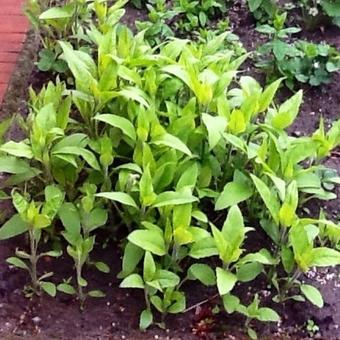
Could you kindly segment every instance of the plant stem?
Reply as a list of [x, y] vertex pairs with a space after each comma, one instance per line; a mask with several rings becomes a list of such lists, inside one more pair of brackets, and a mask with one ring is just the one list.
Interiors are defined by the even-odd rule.
[[80, 309], [83, 310], [84, 308], [85, 296], [84, 294], [82, 285], [80, 284], [82, 277], [82, 267], [79, 262], [76, 263], [77, 279], [78, 293], [78, 297], [80, 301]]
[[209, 302], [219, 296], [218, 292], [217, 294], [213, 295], [213, 296], [202, 301], [190, 307], [189, 307], [182, 312], [185, 313], [194, 309], [204, 304]]
[[146, 306], [148, 310], [151, 310], [151, 307], [148, 295], [148, 291], [146, 287], [144, 289], [144, 295]]
[[37, 243], [35, 240], [34, 229], [30, 227], [29, 231], [30, 243], [30, 263], [31, 265], [30, 272], [32, 284], [32, 286], [35, 294], [38, 292], [39, 285], [37, 275], [37, 259], [38, 261], [37, 252]]

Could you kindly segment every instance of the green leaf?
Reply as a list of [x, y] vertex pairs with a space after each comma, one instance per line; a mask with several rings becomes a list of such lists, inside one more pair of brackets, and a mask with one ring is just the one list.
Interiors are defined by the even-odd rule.
[[13, 156], [26, 158], [28, 159], [32, 159], [33, 155], [32, 150], [30, 146], [23, 142], [18, 142], [10, 141], [0, 146], [0, 151], [1, 151]]
[[203, 113], [202, 116], [203, 123], [204, 123], [207, 129], [208, 133], [209, 146], [210, 150], [214, 148], [218, 143], [222, 137], [222, 133], [223, 133], [227, 126], [227, 121], [225, 117], [217, 116], [212, 116], [208, 114]]
[[110, 269], [108, 265], [103, 262], [99, 262], [101, 261], [97, 262], [96, 261], [95, 265], [98, 270], [104, 273], [109, 273], [110, 271]]
[[182, 190], [177, 192], [171, 191], [164, 192], [158, 195], [153, 205], [153, 207], [162, 207], [172, 205], [179, 205], [191, 203], [198, 201], [198, 198], [194, 197], [191, 192], [191, 190]]
[[197, 181], [198, 173], [198, 166], [196, 162], [195, 162], [184, 171], [178, 181], [176, 187], [176, 191], [179, 191], [185, 187], [190, 187], [192, 190], [195, 186]]
[[0, 240], [5, 240], [19, 235], [26, 232], [28, 229], [28, 223], [24, 222], [21, 218], [19, 214], [14, 214], [5, 224], [4, 223], [0, 229]]
[[234, 181], [226, 184], [222, 192], [218, 198], [215, 204], [215, 210], [221, 210], [237, 204], [248, 199], [251, 195], [252, 197], [253, 191], [249, 183], [245, 182], [238, 181]]
[[123, 117], [117, 115], [109, 114], [101, 114], [96, 116], [95, 115], [94, 119], [108, 124], [119, 129], [127, 136], [133, 140], [136, 140], [136, 134], [135, 129], [132, 123], [127, 119]]
[[323, 298], [321, 294], [318, 289], [313, 286], [306, 284], [302, 284], [300, 287], [301, 291], [309, 301], [315, 305], [320, 308], [322, 308], [324, 304]]
[[19, 159], [13, 156], [1, 156], [0, 159], [0, 172], [2, 172], [12, 174], [17, 174], [24, 173], [32, 171], [37, 169], [35, 169], [30, 167], [27, 161], [22, 159]]
[[241, 259], [239, 260], [238, 264], [242, 264], [252, 262], [257, 262], [266, 265], [273, 265], [277, 264], [277, 260], [274, 258], [272, 256], [268, 250], [264, 248], [259, 251], [260, 252], [252, 253], [248, 254]]
[[106, 224], [108, 217], [108, 213], [106, 209], [97, 207], [99, 208], [95, 208], [86, 216], [86, 220], [82, 221], [84, 229], [88, 231], [92, 231], [99, 227], [103, 226]]
[[279, 108], [278, 112], [275, 113], [271, 120], [271, 123], [275, 128], [280, 129], [285, 129], [291, 125], [294, 121], [299, 111], [301, 103], [302, 103], [303, 91], [301, 90], [298, 92], [292, 97], [282, 104]]
[[261, 308], [259, 308], [258, 313], [258, 318], [260, 321], [267, 322], [278, 322], [280, 321], [280, 317], [273, 309], [265, 307]]
[[6, 261], [7, 263], [16, 267], [19, 268], [29, 271], [29, 269], [25, 262], [22, 260], [16, 257], [9, 257], [11, 258], [7, 258]]
[[223, 304], [226, 311], [230, 314], [234, 313], [238, 308], [240, 304], [240, 302], [239, 298], [235, 296], [230, 294], [227, 294], [223, 296]]
[[149, 163], [145, 168], [139, 183], [140, 195], [140, 199], [142, 203], [143, 206], [147, 207], [153, 204], [157, 196], [154, 192], [153, 184], [153, 180], [150, 171]]
[[70, 295], [76, 295], [76, 291], [73, 286], [69, 285], [71, 284], [64, 283], [62, 283], [57, 286], [57, 290], [63, 293]]
[[53, 219], [62, 205], [62, 204], [64, 200], [64, 193], [57, 186], [53, 185], [47, 185], [44, 190], [45, 194], [45, 202], [43, 208], [42, 213]]
[[136, 87], [133, 87], [129, 86], [119, 91], [119, 95], [123, 97], [128, 100], [133, 100], [147, 108], [149, 108], [148, 98], [144, 92]]
[[80, 223], [80, 216], [79, 212], [77, 208], [73, 203], [65, 202], [61, 207], [58, 212], [59, 217], [61, 220], [64, 227], [67, 232], [73, 239], [77, 239], [80, 233], [81, 226]]
[[262, 4], [263, 0], [249, 0], [248, 3], [249, 8], [251, 12], [253, 12], [257, 10], [260, 6]]
[[148, 309], [144, 309], [140, 316], [139, 327], [141, 330], [145, 330], [151, 325], [153, 321], [153, 317], [152, 312]]
[[279, 222], [279, 213], [280, 205], [278, 201], [276, 196], [272, 193], [267, 185], [260, 179], [254, 175], [250, 174], [252, 175], [250, 175], [256, 187], [256, 188], [265, 204], [271, 215], [274, 221], [278, 224]]
[[53, 297], [57, 296], [56, 295], [56, 286], [55, 284], [51, 282], [47, 282], [41, 281], [40, 284], [41, 288], [49, 295]]
[[274, 97], [279, 87], [282, 82], [283, 78], [280, 78], [268, 86], [264, 91], [261, 96], [259, 103], [259, 112], [263, 112], [268, 109], [273, 100]]
[[312, 251], [312, 261], [311, 266], [323, 267], [330, 266], [340, 265], [340, 252], [336, 250], [330, 248], [324, 247], [320, 247], [318, 248], [314, 248]]
[[207, 286], [214, 286], [216, 283], [216, 277], [214, 272], [212, 268], [205, 264], [201, 264], [197, 263], [197, 264], [190, 265], [192, 266], [188, 269], [188, 273], [189, 277], [192, 277], [198, 280], [202, 283]]
[[103, 291], [97, 290], [92, 290], [88, 292], [88, 295], [93, 298], [103, 298], [105, 297], [105, 293], [101, 292]]
[[75, 146], [66, 146], [64, 147], [58, 148], [56, 151], [55, 148], [52, 152], [53, 155], [69, 155], [80, 156], [94, 169], [100, 171], [101, 169], [99, 164], [94, 154], [90, 151], [84, 148], [79, 147]]
[[226, 184], [217, 200], [215, 204], [215, 210], [220, 210], [225, 209], [244, 201], [248, 199], [253, 194], [253, 190], [249, 183], [245, 181], [235, 181]]
[[122, 271], [123, 272], [119, 273], [118, 277], [121, 278], [130, 274], [134, 271], [136, 267], [142, 258], [144, 254], [144, 251], [139, 247], [130, 242], [128, 242], [124, 250], [124, 254], [122, 262]]
[[146, 251], [149, 251], [154, 254], [160, 256], [164, 256], [166, 253], [166, 249], [165, 242], [162, 236], [158, 231], [152, 230], [136, 230], [129, 234], [128, 239], [131, 242]]
[[95, 195], [96, 197], [100, 197], [105, 198], [110, 200], [119, 202], [119, 203], [133, 207], [138, 208], [135, 202], [131, 196], [125, 193], [121, 192], [103, 192]]
[[155, 278], [154, 280], [158, 282], [160, 284], [161, 288], [172, 288], [178, 285], [180, 281], [180, 280], [179, 276], [172, 272], [167, 270], [158, 270], [156, 273]]
[[42, 20], [62, 19], [72, 18], [74, 11], [75, 8], [74, 5], [65, 5], [67, 6], [59, 7], [52, 7], [40, 14], [39, 19]]
[[198, 240], [194, 243], [190, 250], [189, 254], [192, 258], [199, 259], [213, 256], [218, 255], [218, 252], [214, 238], [210, 237], [209, 237]]
[[258, 338], [256, 331], [249, 327], [247, 329], [247, 333], [250, 339], [253, 340], [257, 340]]
[[63, 252], [61, 251], [63, 250], [51, 250], [53, 251], [49, 251], [41, 254], [44, 256], [54, 257], [56, 258], [61, 256]]
[[143, 268], [143, 277], [145, 281], [149, 281], [153, 280], [154, 277], [156, 272], [156, 265], [153, 258], [151, 253], [148, 251], [146, 251], [145, 254]]
[[121, 283], [119, 287], [122, 288], [135, 288], [144, 289], [144, 282], [142, 278], [139, 274], [132, 274], [128, 276], [121, 282]]
[[159, 146], [160, 145], [167, 146], [171, 148], [175, 149], [191, 157], [193, 156], [189, 148], [178, 138], [168, 133], [166, 133], [161, 136], [153, 140], [152, 143]]
[[222, 296], [230, 292], [234, 287], [237, 281], [237, 277], [232, 273], [223, 269], [223, 268], [218, 267], [216, 268], [217, 286], [220, 295]]
[[251, 262], [253, 263], [248, 263], [240, 266], [237, 271], [237, 277], [238, 281], [244, 282], [248, 282], [253, 280], [262, 272], [263, 266], [261, 263], [257, 262]]

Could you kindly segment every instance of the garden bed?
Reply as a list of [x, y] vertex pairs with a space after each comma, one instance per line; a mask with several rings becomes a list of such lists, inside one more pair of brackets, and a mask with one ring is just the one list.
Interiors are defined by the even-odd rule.
[[[106, 294], [106, 298], [86, 300], [84, 311], [80, 312], [77, 301], [72, 297], [64, 295], [53, 298], [45, 296], [26, 298], [21, 289], [27, 282], [27, 274], [11, 267], [10, 269], [4, 260], [13, 254], [17, 246], [25, 244], [25, 239], [21, 235], [18, 239], [1, 242], [0, 251], [0, 335], [3, 340], [18, 337], [37, 339], [197, 339], [244, 339], [244, 320], [242, 316], [229, 315], [225, 313], [215, 314], [214, 310], [217, 303], [216, 290], [211, 288], [204, 288], [193, 281], [183, 284], [183, 290], [188, 293], [187, 312], [166, 318], [166, 329], [153, 327], [144, 333], [138, 330], [138, 316], [144, 307], [143, 294], [135, 290], [126, 290], [118, 288], [120, 280], [116, 278], [121, 269], [122, 250], [119, 238], [112, 242], [104, 249], [97, 249], [92, 257], [104, 262], [112, 269], [109, 274], [100, 273], [91, 267], [85, 270], [85, 275], [90, 285]], [[308, 338], [307, 324], [310, 319], [320, 328], [315, 333], [316, 338], [336, 340], [340, 338], [340, 273], [337, 267], [308, 272], [302, 280], [312, 283], [321, 290], [325, 302], [324, 309], [319, 309], [309, 304], [289, 301], [280, 307], [282, 322], [278, 324], [256, 324], [259, 339], [301, 339]], [[340, 96], [340, 74], [336, 73], [330, 84], [315, 88], [305, 88], [304, 99], [298, 118], [290, 130], [291, 135], [300, 136], [310, 134], [318, 128], [320, 117], [324, 118], [326, 127], [339, 118]], [[4, 117], [18, 111], [25, 116], [28, 110], [25, 103], [27, 96], [27, 87], [30, 83], [36, 88], [40, 88], [46, 81], [46, 75], [39, 72], [31, 63], [27, 63], [37, 49], [30, 36], [1, 111]], [[230, 16], [233, 29], [247, 49], [253, 50], [262, 38], [255, 31], [255, 23], [245, 8], [236, 6]], [[55, 281], [60, 282], [65, 278], [72, 276], [72, 262], [66, 253], [58, 260], [43, 257], [41, 271], [53, 268]], [[259, 292], [267, 305], [272, 306], [271, 295], [265, 280], [261, 275], [248, 288], [236, 287], [247, 302], [251, 302], [250, 297]], [[309, 201], [304, 212], [317, 218], [319, 204], [323, 207], [330, 218], [338, 219], [340, 212], [339, 198], [328, 202], [318, 201]], [[340, 29], [332, 27], [312, 33], [302, 33], [307, 37], [315, 41], [325, 41], [340, 48]], [[256, 238], [247, 240], [250, 244], [245, 247], [248, 251], [258, 251], [258, 245], [268, 242], [265, 234], [257, 233]], [[326, 161], [328, 166], [340, 172], [340, 151], [335, 149]], [[261, 80], [260, 76], [249, 62], [245, 72]], [[131, 24], [135, 19], [137, 11], [128, 9], [126, 21]], [[285, 88], [280, 94], [280, 101], [292, 95]], [[13, 128], [10, 132], [10, 138], [14, 140], [18, 139], [17, 131]], [[97, 237], [107, 238], [104, 232]], [[336, 190], [339, 197], [339, 186]]]

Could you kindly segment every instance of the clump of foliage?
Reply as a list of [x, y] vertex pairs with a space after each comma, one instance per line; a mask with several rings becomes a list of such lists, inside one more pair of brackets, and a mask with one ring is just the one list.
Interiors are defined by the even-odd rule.
[[278, 12], [279, 10], [279, 6], [277, 0], [247, 0], [247, 3], [250, 11], [253, 15], [255, 19], [259, 22], [263, 23], [264, 22], [272, 22], [275, 16]]
[[313, 29], [317, 28], [320, 24], [325, 23], [332, 23], [336, 25], [340, 26], [340, 4], [338, 0], [299, 0], [297, 6], [301, 8], [302, 14], [303, 19], [308, 29]]
[[[196, 2], [180, 1], [169, 4], [166, 0], [154, 0], [144, 4], [148, 13], [148, 20], [144, 21], [136, 21], [136, 27], [139, 32], [145, 31], [144, 36], [147, 41], [153, 46], [157, 46], [168, 39], [178, 35], [184, 38], [189, 38], [202, 41], [208, 41], [223, 33], [228, 32], [224, 40], [225, 45], [239, 56], [247, 52], [244, 48], [237, 35], [233, 34], [230, 28], [228, 18], [220, 18], [213, 24], [209, 22], [209, 18], [218, 16], [226, 12], [226, 4], [216, 1]], [[207, 29], [208, 23], [210, 27]]]
[[[193, 279], [215, 290], [226, 313], [240, 313], [246, 317], [248, 335], [255, 339], [256, 334], [252, 321], [277, 322], [281, 319], [275, 310], [264, 305], [257, 293], [250, 304], [236, 294], [235, 285], [248, 285], [260, 275], [272, 286], [273, 302], [280, 304], [289, 299], [308, 301], [319, 307], [323, 306], [322, 296], [316, 288], [303, 282], [303, 275], [313, 267], [340, 265], [340, 255], [335, 246], [339, 240], [339, 225], [326, 219], [324, 215], [314, 218], [301, 216], [299, 207], [310, 198], [326, 200], [335, 198], [330, 185], [339, 183], [339, 177], [320, 163], [340, 144], [340, 121], [336, 121], [327, 132], [321, 120], [319, 129], [312, 136], [292, 137], [285, 132], [297, 117], [302, 100], [302, 90], [280, 104], [274, 99], [282, 78], [264, 88], [252, 77], [238, 75], [238, 70], [248, 55], [238, 56], [224, 45], [228, 32], [201, 42], [174, 38], [154, 48], [145, 38], [145, 30], [136, 34], [117, 22], [124, 13], [122, 1], [109, 8], [105, 2], [94, 1], [93, 22], [86, 31], [86, 45], [91, 44], [94, 52], [65, 40], [55, 42], [62, 51], [61, 58], [67, 65], [73, 78], [74, 87], [68, 88], [63, 82], [50, 83], [38, 93], [30, 91], [30, 115], [20, 123], [26, 136], [20, 141], [7, 141], [0, 146], [0, 172], [8, 174], [5, 186], [13, 187], [13, 202], [19, 214], [12, 217], [0, 229], [0, 241], [28, 232], [33, 247], [30, 253], [17, 253], [30, 261], [28, 271], [32, 274], [36, 263], [39, 239], [57, 239], [74, 261], [75, 275], [46, 289], [43, 279], [31, 274], [32, 284], [54, 295], [56, 291], [77, 295], [82, 308], [87, 296], [100, 297], [104, 294], [97, 290], [85, 290], [88, 284], [83, 273], [84, 266], [94, 266], [105, 274], [110, 270], [105, 263], [92, 260], [92, 251], [101, 245], [97, 236], [101, 229], [115, 233], [118, 227], [125, 229], [122, 269], [118, 275], [122, 288], [143, 290], [146, 305], [140, 316], [140, 328], [145, 329], [157, 321], [164, 324], [166, 315], [186, 312], [187, 297], [183, 286]], [[267, 241], [255, 249], [249, 247], [248, 239], [264, 233]], [[50, 256], [55, 255], [54, 243], [46, 241], [51, 248]], [[16, 259], [9, 262], [20, 267], [26, 265]], [[56, 229], [53, 221], [60, 222]]]
[[292, 27], [285, 28], [284, 25], [286, 19], [287, 13], [281, 15], [277, 15], [274, 20], [273, 27], [267, 24], [257, 27], [258, 31], [269, 36], [270, 41], [259, 47], [257, 51], [257, 66], [265, 70], [268, 80], [274, 80], [282, 76], [286, 78], [286, 83], [289, 88], [293, 89], [296, 82], [302, 83], [306, 83], [312, 86], [317, 86], [330, 82], [332, 73], [340, 70], [340, 54], [337, 49], [325, 43], [317, 44], [301, 40], [297, 40], [293, 42], [289, 41], [289, 36], [300, 31], [300, 28]]

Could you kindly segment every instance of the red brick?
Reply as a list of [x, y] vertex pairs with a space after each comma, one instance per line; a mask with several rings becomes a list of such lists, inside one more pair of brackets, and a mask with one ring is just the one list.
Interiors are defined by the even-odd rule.
[[0, 14], [0, 37], [5, 33], [23, 33], [27, 32], [28, 28], [28, 23], [25, 17], [17, 15], [10, 16], [6, 15], [8, 16], [2, 14], [1, 16]]
[[0, 84], [0, 103], [1, 103], [6, 93], [7, 89], [8, 85], [7, 87], [7, 84]]
[[15, 63], [0, 63], [0, 75], [4, 73], [12, 73], [15, 67]]
[[12, 73], [0, 73], [0, 84], [7, 85], [9, 83]]
[[26, 35], [22, 33], [0, 33], [1, 39], [1, 43], [6, 42], [15, 42], [22, 43], [25, 41]]
[[0, 63], [7, 63], [16, 62], [18, 58], [18, 53], [12, 52], [0, 52]]
[[[23, 45], [20, 43], [10, 42], [0, 42], [0, 52], [20, 52], [22, 49]], [[2, 35], [0, 32], [0, 41], [1, 41], [1, 37]]]
[[5, 13], [7, 15], [24, 15], [24, 8], [23, 4], [18, 4], [20, 5], [10, 2], [12, 3], [2, 4], [1, 5], [1, 13]]

